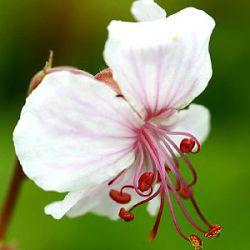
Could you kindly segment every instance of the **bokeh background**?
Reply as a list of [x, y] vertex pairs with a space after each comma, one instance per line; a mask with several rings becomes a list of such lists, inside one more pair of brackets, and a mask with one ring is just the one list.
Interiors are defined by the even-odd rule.
[[[195, 102], [205, 104], [212, 112], [212, 128], [210, 136], [199, 155], [192, 159], [199, 171], [199, 181], [195, 189], [195, 194], [202, 208], [210, 220], [223, 225], [223, 233], [217, 240], [206, 240], [204, 249], [211, 250], [225, 249], [230, 250], [250, 250], [249, 228], [250, 224], [250, 199], [249, 180], [250, 176], [249, 159], [250, 138], [249, 131], [250, 84], [249, 75], [250, 45], [249, 16], [250, 2], [245, 0], [159, 0], [158, 2], [171, 14], [188, 6], [194, 6], [203, 9], [215, 18], [217, 25], [211, 41], [211, 50], [214, 72], [213, 78], [207, 89]], [[55, 65], [72, 65], [94, 74], [105, 67], [102, 56], [102, 51], [107, 35], [106, 28], [111, 19], [133, 20], [129, 10], [133, 0], [0, 0], [0, 202], [4, 197], [10, 176], [15, 155], [12, 140], [12, 132], [18, 119], [20, 110], [25, 100], [26, 90], [31, 77], [42, 68], [50, 49], [55, 51]], [[122, 221], [113, 222], [106, 218], [98, 217], [92, 214], [72, 220], [66, 218], [59, 221], [54, 220], [43, 213], [43, 207], [50, 202], [62, 196], [45, 192], [37, 187], [29, 180], [23, 186], [16, 210], [8, 234], [8, 242], [14, 243], [22, 250], [106, 249], [110, 250], [121, 249], [131, 250], [176, 249], [193, 249], [177, 235], [167, 211], [163, 218], [158, 236], [154, 242], [148, 242], [147, 237], [154, 221], [142, 207], [136, 211], [136, 220], [132, 223], [127, 224]], [[180, 214], [180, 222], [187, 232], [192, 232], [186, 220]]]

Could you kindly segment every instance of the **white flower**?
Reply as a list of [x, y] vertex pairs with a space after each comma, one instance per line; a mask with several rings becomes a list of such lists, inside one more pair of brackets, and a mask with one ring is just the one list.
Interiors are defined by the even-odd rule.
[[[197, 236], [187, 237], [180, 231], [174, 213], [170, 193], [171, 191], [187, 218], [202, 233], [208, 232], [197, 226], [187, 213], [180, 199], [179, 195], [192, 201], [198, 213], [206, 224], [211, 227], [200, 212], [195, 202], [190, 187], [197, 181], [196, 172], [185, 154], [200, 150], [199, 141], [203, 141], [208, 134], [210, 114], [204, 106], [192, 104], [188, 109], [181, 110], [191, 103], [206, 87], [212, 75], [211, 62], [208, 48], [210, 36], [215, 25], [214, 20], [203, 11], [192, 8], [188, 8], [166, 18], [166, 12], [152, 0], [134, 1], [132, 12], [137, 20], [142, 21], [135, 23], [112, 21], [108, 27], [109, 35], [104, 52], [105, 61], [112, 71], [101, 72], [96, 78], [85, 75], [65, 71], [61, 71], [48, 74], [37, 89], [28, 97], [14, 134], [14, 140], [16, 151], [25, 173], [39, 186], [47, 191], [68, 192], [64, 200], [53, 203], [46, 207], [45, 212], [58, 219], [65, 215], [76, 216], [91, 212], [115, 219], [119, 216], [128, 222], [134, 218], [131, 212], [136, 206], [151, 201], [148, 209], [152, 215], [158, 213], [156, 224], [150, 237], [154, 239], [160, 219], [164, 202], [168, 202], [174, 222], [179, 233], [193, 244]], [[193, 173], [194, 179], [190, 184], [186, 183], [179, 170], [179, 161], [176, 155], [181, 156]], [[169, 176], [170, 172], [176, 181], [176, 188]], [[100, 80], [109, 83], [104, 85]]]

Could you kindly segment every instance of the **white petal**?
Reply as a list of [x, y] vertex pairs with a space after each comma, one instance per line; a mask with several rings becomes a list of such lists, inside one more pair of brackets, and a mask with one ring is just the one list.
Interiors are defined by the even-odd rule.
[[[201, 142], [203, 142], [207, 137], [209, 133], [210, 129], [210, 113], [208, 109], [201, 105], [193, 104], [189, 106], [189, 108], [178, 112], [176, 116], [176, 120], [171, 129], [172, 131], [185, 132], [191, 133], [194, 136]], [[177, 136], [172, 136], [172, 137], [178, 146], [179, 145], [181, 138], [175, 137]]]
[[[67, 211], [65, 211], [64, 215], [67, 214], [67, 216], [72, 218], [84, 215], [85, 214], [93, 211], [97, 207], [102, 207], [103, 203], [110, 202], [111, 204], [111, 200], [108, 196], [109, 189], [108, 188], [108, 183], [105, 183], [100, 185], [96, 189], [91, 192], [89, 192], [87, 196], [83, 195], [82, 194], [82, 198]], [[107, 210], [107, 216], [110, 216], [112, 219], [113, 217], [118, 215], [114, 213], [116, 212], [115, 210], [113, 213], [113, 209], [109, 209], [111, 210]]]
[[132, 149], [135, 141], [136, 132], [133, 130], [142, 126], [142, 122], [129, 106], [122, 98], [116, 97], [116, 93], [104, 84], [91, 78], [86, 76], [73, 74], [68, 72], [58, 72], [47, 75], [38, 88], [28, 97], [17, 126], [14, 133], [14, 137], [15, 149], [24, 171], [28, 177], [35, 181], [37, 185], [44, 189], [61, 192], [82, 190], [90, 190], [116, 175], [121, 171], [130, 166], [134, 161], [134, 153]]
[[123, 191], [130, 194], [132, 198], [128, 204], [122, 204], [124, 205], [119, 204], [114, 201], [109, 197], [109, 193], [110, 189], [120, 190], [124, 185], [132, 185], [135, 169], [135, 165], [133, 165], [124, 172], [115, 183], [110, 186], [106, 183], [101, 186], [97, 189], [88, 197], [84, 197], [73, 207], [69, 211], [67, 214], [70, 217], [74, 217], [78, 216], [83, 215], [88, 212], [91, 212], [100, 216], [106, 216], [113, 220], [119, 219], [118, 215], [121, 208], [129, 209], [133, 204], [135, 204], [143, 199], [143, 197], [138, 196], [133, 190], [127, 189]]
[[[60, 219], [81, 199], [86, 195], [86, 192], [80, 191], [74, 191], [76, 192], [71, 192], [67, 194], [63, 201], [54, 202], [45, 207], [45, 213], [49, 215], [51, 215], [56, 219]], [[94, 198], [93, 201], [94, 203]]]
[[166, 18], [166, 14], [165, 10], [160, 7], [159, 5], [154, 2], [154, 0], [140, 0], [133, 2], [133, 3], [131, 11], [136, 20], [141, 21], [150, 21], [159, 19]]
[[109, 193], [110, 189], [120, 190], [122, 186], [128, 184], [132, 184], [135, 166], [133, 165], [125, 171], [113, 185], [109, 186], [107, 182], [103, 183], [92, 190], [89, 190], [89, 192], [85, 192], [81, 191], [71, 192], [67, 195], [63, 201], [55, 202], [49, 205], [45, 209], [45, 213], [52, 216], [56, 219], [60, 219], [66, 214], [70, 217], [75, 217], [83, 215], [89, 212], [95, 213], [95, 214], [108, 217], [113, 220], [115, 220], [119, 218], [118, 214], [121, 207], [128, 208], [132, 206], [131, 204], [134, 204], [143, 199], [134, 193], [136, 192], [126, 190], [126, 192], [130, 193], [132, 197], [132, 201], [126, 205], [122, 205], [115, 202], [109, 197]]
[[109, 37], [105, 46], [104, 55], [106, 62], [113, 71], [114, 78], [118, 83], [123, 93], [137, 111], [143, 116], [155, 114], [169, 108], [178, 109], [186, 106], [205, 89], [212, 74], [211, 63], [208, 47], [210, 36], [215, 25], [214, 20], [203, 11], [192, 8], [188, 8], [180, 12], [167, 18], [150, 22], [132, 23], [113, 21], [109, 26]]
[[[152, 216], [156, 216], [158, 213], [160, 207], [161, 199], [160, 195], [159, 195], [150, 201], [149, 202], [147, 206], [147, 212]], [[156, 184], [154, 187], [154, 191], [157, 191], [159, 189], [160, 185], [161, 184]]]
[[160, 203], [161, 201], [160, 196], [158, 196], [156, 197], [148, 203], [147, 209], [148, 213], [152, 216], [156, 216], [158, 213], [160, 207]]
[[[119, 178], [115, 183], [109, 186], [107, 182], [100, 185], [86, 193], [87, 192], [80, 191], [72, 192], [67, 195], [63, 201], [59, 201], [48, 205], [45, 209], [45, 214], [52, 215], [55, 219], [59, 219], [66, 215], [73, 218], [80, 216], [90, 212], [96, 214], [100, 216], [106, 216], [113, 220], [119, 219], [118, 215], [121, 208], [129, 209], [135, 204], [143, 200], [144, 198], [139, 196], [133, 191], [126, 189], [125, 192], [130, 193], [132, 198], [130, 203], [121, 205], [115, 202], [109, 197], [109, 193], [110, 189], [114, 189], [119, 190], [125, 185], [132, 185], [133, 179], [134, 174], [136, 165], [133, 165], [125, 171]], [[157, 197], [148, 203], [147, 210], [151, 216], [155, 216], [158, 212], [160, 205], [160, 197]], [[154, 193], [160, 187], [157, 183], [154, 188]], [[146, 166], [143, 171], [148, 171], [151, 166]]]

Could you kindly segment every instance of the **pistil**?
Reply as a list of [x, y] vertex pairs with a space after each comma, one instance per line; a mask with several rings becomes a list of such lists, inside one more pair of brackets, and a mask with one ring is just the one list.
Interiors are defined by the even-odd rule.
[[205, 235], [206, 238], [213, 238], [211, 239], [218, 237], [220, 234], [222, 229], [220, 225], [212, 225], [210, 228], [210, 229]]

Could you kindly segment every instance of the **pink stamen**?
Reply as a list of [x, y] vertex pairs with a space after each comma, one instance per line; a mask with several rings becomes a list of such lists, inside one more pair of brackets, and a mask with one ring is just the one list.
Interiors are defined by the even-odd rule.
[[161, 192], [161, 198], [160, 207], [159, 211], [157, 215], [156, 221], [152, 230], [150, 234], [149, 235], [149, 239], [150, 241], [154, 239], [156, 237], [158, 230], [162, 215], [164, 207], [164, 192]]
[[[134, 216], [131, 212], [137, 207], [150, 201], [161, 194], [161, 202], [157, 217], [153, 228], [149, 236], [150, 241], [156, 237], [164, 208], [165, 199], [167, 201], [172, 219], [176, 229], [180, 236], [186, 240], [191, 242], [195, 249], [199, 250], [202, 246], [202, 241], [195, 233], [188, 237], [182, 232], [176, 218], [173, 204], [170, 192], [172, 192], [175, 199], [184, 215], [192, 226], [209, 238], [217, 236], [220, 232], [220, 226], [212, 226], [206, 219], [201, 212], [193, 196], [192, 186], [197, 182], [197, 173], [185, 154], [190, 153], [198, 153], [200, 150], [200, 143], [192, 134], [185, 132], [181, 132], [171, 131], [171, 127], [156, 125], [148, 121], [141, 129], [138, 135], [138, 139], [136, 145], [136, 154], [137, 165], [133, 179], [133, 183], [123, 186], [120, 191], [113, 190], [111, 196], [116, 202], [125, 204], [128, 199], [127, 193], [123, 190], [130, 189], [140, 196], [147, 198], [132, 206], [129, 210], [121, 209], [119, 214], [121, 218], [127, 221], [133, 220]], [[209, 227], [208, 231], [201, 228], [190, 216], [182, 202], [181, 197], [191, 201], [196, 211], [204, 223]], [[177, 152], [187, 165], [193, 174], [193, 181], [188, 185], [179, 171], [179, 162], [176, 153]], [[183, 136], [184, 138], [178, 147], [172, 139], [172, 136]], [[155, 183], [160, 183], [160, 187], [157, 191], [153, 193], [153, 187]], [[125, 172], [123, 172], [108, 183], [111, 185]], [[169, 175], [172, 173], [176, 181], [176, 188]], [[145, 168], [144, 163], [148, 165], [151, 163], [152, 168]], [[193, 150], [196, 145], [196, 151]]]
[[[160, 151], [156, 142], [154, 142], [154, 137], [153, 139], [149, 133], [148, 132], [147, 136], [150, 141], [150, 146], [154, 148], [155, 156], [158, 155], [158, 159], [159, 165], [161, 168], [163, 174], [165, 174], [165, 176], [161, 176], [161, 178], [166, 180], [166, 181], [170, 187], [174, 195], [174, 196], [182, 211], [185, 216], [191, 224], [192, 225], [198, 230], [203, 233], [206, 233], [206, 231], [200, 228], [192, 219], [189, 215], [181, 201], [179, 196], [174, 187], [171, 180], [168, 175], [164, 170], [164, 164], [162, 160], [163, 159], [161, 155], [161, 151]], [[164, 182], [162, 182], [165, 192], [168, 192], [167, 184]], [[171, 165], [172, 163], [167, 161], [168, 165]], [[161, 173], [160, 170], [159, 172]]]
[[[192, 165], [190, 164], [191, 169], [195, 177], [193, 182], [190, 184], [189, 185], [187, 184], [186, 183], [182, 177], [182, 184], [183, 182], [182, 188], [184, 188], [187, 193], [186, 192], [186, 197], [189, 197], [192, 202], [193, 205], [196, 211], [204, 223], [209, 227], [212, 225], [207, 221], [207, 220], [203, 214], [202, 215], [201, 211], [198, 206], [193, 196], [192, 190], [190, 190], [191, 186], [192, 186], [196, 183], [197, 177], [196, 173]], [[172, 140], [171, 141], [174, 145], [174, 142]], [[177, 150], [177, 146], [175, 145], [176, 150]], [[186, 160], [187, 163], [187, 158], [184, 156]]]
[[139, 202], [133, 206], [131, 207], [129, 211], [131, 212], [133, 210], [137, 207], [146, 203], [150, 201], [159, 195], [161, 190], [161, 186], [153, 195], [146, 199], [140, 202]]
[[144, 161], [144, 154], [141, 143], [138, 143], [138, 148], [140, 156], [140, 160], [135, 173], [134, 176], [133, 181], [133, 185], [135, 190], [138, 195], [143, 196], [144, 196], [144, 195], [138, 187], [139, 176], [142, 170], [143, 165]]
[[[163, 181], [162, 182], [163, 186], [165, 190], [164, 190], [166, 194], [170, 210], [171, 216], [177, 231], [181, 237], [188, 241], [189, 239], [181, 231], [176, 218], [175, 215], [173, 206], [168, 188], [166, 187], [166, 183]], [[152, 148], [153, 143], [149, 140], [149, 142], [146, 137], [146, 135], [144, 139], [143, 137], [143, 140], [148, 151], [152, 158], [152, 162], [153, 160], [159, 167], [159, 161], [158, 161], [154, 151], [155, 151], [153, 146]], [[161, 177], [161, 180], [166, 180], [165, 179], [165, 172], [163, 169], [159, 169], [159, 173]], [[165, 185], [163, 184], [165, 183]]]
[[[134, 189], [135, 191], [135, 186], [133, 185], [126, 185], [122, 187], [120, 192], [122, 192], [126, 189]], [[140, 194], [139, 195], [143, 197], [147, 197], [151, 195], [153, 191], [153, 190], [152, 186], [149, 190], [149, 192], [150, 193], [146, 194], [140, 192]]]
[[[194, 176], [194, 179], [192, 183], [188, 185], [187, 185], [185, 181], [181, 175], [178, 175], [181, 177], [183, 185], [182, 186], [186, 192], [186, 197], [188, 196], [191, 200], [194, 207], [196, 211], [204, 223], [209, 227], [211, 227], [211, 225], [207, 220], [203, 214], [202, 215], [201, 211], [198, 206], [193, 196], [192, 190], [190, 190], [190, 187], [196, 183], [197, 177], [196, 171], [194, 169], [192, 165], [184, 154], [182, 154], [182, 153], [174, 142], [168, 137], [165, 139], [169, 140], [172, 145], [183, 158], [190, 168]], [[164, 145], [169, 145], [166, 143], [164, 143]]]
[[[200, 147], [201, 149], [200, 143], [196, 137], [195, 137], [191, 134], [187, 132], [178, 132], [174, 131], [176, 132], [167, 131], [168, 135], [175, 135], [180, 136], [180, 135], [184, 136], [189, 137], [194, 141], [197, 147], [197, 149], [193, 152], [191, 153], [199, 153], [200, 151]], [[167, 129], [167, 127], [163, 126], [162, 126], [163, 130], [164, 128]]]
[[196, 184], [197, 180], [197, 174], [193, 166], [188, 159], [181, 151], [178, 146], [174, 143], [172, 139], [166, 135], [162, 137], [164, 138], [163, 144], [164, 142], [164, 145], [166, 141], [170, 143], [179, 154], [186, 163], [191, 171], [193, 176], [193, 180], [189, 185], [190, 187]]

